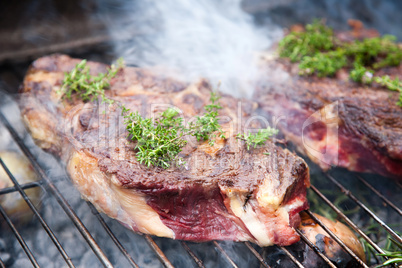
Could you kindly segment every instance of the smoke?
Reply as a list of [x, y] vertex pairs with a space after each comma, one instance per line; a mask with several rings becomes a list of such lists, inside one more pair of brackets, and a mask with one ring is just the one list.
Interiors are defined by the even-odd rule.
[[194, 81], [202, 77], [209, 79], [213, 86], [221, 82], [221, 90], [236, 96], [250, 97], [253, 91], [252, 82], [256, 80], [259, 73], [256, 63], [258, 53], [267, 48], [282, 35], [282, 31], [276, 26], [259, 28], [255, 25], [251, 16], [243, 11], [240, 6], [240, 0], [226, 0], [222, 1], [206, 0], [198, 1], [176, 0], [165, 0], [163, 1], [131, 1], [121, 4], [120, 9], [125, 11], [123, 16], [114, 17], [108, 21], [110, 34], [114, 37], [114, 44], [115, 54], [124, 59], [128, 65], [134, 65], [142, 67], [155, 66], [162, 68], [167, 75], [175, 77], [185, 81]]

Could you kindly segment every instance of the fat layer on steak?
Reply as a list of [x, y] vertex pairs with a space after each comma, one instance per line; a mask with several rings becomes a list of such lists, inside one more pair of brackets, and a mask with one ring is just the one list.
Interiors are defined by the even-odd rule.
[[[299, 212], [307, 208], [306, 189], [309, 185], [308, 167], [303, 160], [292, 153], [269, 142], [263, 147], [247, 150], [243, 142], [234, 138], [247, 121], [249, 128], [260, 128], [259, 120], [249, 120], [254, 113], [257, 104], [224, 95], [220, 101], [223, 107], [220, 119], [227, 138], [218, 140], [212, 148], [205, 142], [197, 142], [191, 138], [180, 155], [187, 164], [166, 169], [155, 167], [147, 168], [136, 160], [133, 142], [127, 141], [127, 134], [120, 109], [115, 105], [98, 104], [94, 102], [84, 103], [75, 96], [72, 100], [63, 99], [58, 92], [65, 72], [71, 71], [80, 60], [63, 55], [53, 55], [35, 60], [25, 77], [19, 102], [23, 119], [36, 142], [40, 147], [60, 158], [65, 164], [71, 178], [85, 199], [93, 203], [97, 209], [137, 232], [178, 239], [196, 241], [219, 240], [252, 241], [262, 246], [275, 244], [288, 245], [300, 240], [294, 229], [300, 222]], [[157, 115], [170, 106], [179, 108], [186, 121], [192, 117], [203, 113], [203, 107], [208, 103], [211, 88], [204, 80], [194, 84], [186, 84], [165, 78], [149, 70], [128, 67], [120, 70], [111, 83], [111, 89], [106, 92], [108, 96], [147, 117]], [[107, 65], [89, 62], [92, 74], [106, 71]]]
[[[266, 63], [266, 78], [260, 82], [255, 92], [254, 98], [265, 113], [276, 121], [276, 126], [283, 132], [287, 139], [293, 142], [301, 152], [325, 169], [335, 166], [343, 167], [353, 171], [377, 173], [386, 176], [402, 179], [402, 108], [396, 105], [400, 93], [376, 86], [370, 86], [362, 85], [349, 81], [349, 74], [344, 70], [340, 70], [334, 78], [299, 77], [297, 65], [271, 56]], [[393, 78], [398, 77], [402, 80], [402, 64], [400, 66], [377, 71], [375, 76], [389, 75]]]

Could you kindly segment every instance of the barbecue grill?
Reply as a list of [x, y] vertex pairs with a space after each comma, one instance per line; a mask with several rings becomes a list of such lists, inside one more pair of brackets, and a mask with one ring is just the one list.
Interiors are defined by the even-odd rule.
[[[61, 238], [62, 230], [57, 231], [41, 216], [40, 209], [34, 205], [24, 191], [29, 188], [40, 187], [49, 199], [57, 201], [58, 209], [62, 209], [68, 217], [66, 224], [74, 225], [82, 237], [77, 243], [85, 243], [92, 249], [93, 255], [97, 257], [100, 263], [106, 267], [113, 267], [117, 263], [105, 250], [104, 244], [113, 241], [115, 249], [120, 252], [120, 258], [124, 258], [133, 267], [139, 267], [136, 260], [136, 256], [126, 247], [131, 241], [121, 241], [112, 229], [119, 228], [124, 228], [98, 213], [91, 203], [87, 202], [88, 207], [92, 213], [84, 217], [94, 217], [103, 230], [109, 237], [102, 235], [103, 239], [96, 239], [98, 233], [91, 233], [90, 228], [85, 223], [83, 216], [79, 217], [70, 202], [60, 189], [60, 182], [68, 183], [68, 177], [50, 177], [38, 161], [35, 155], [2, 112], [0, 115], [1, 127], [7, 129], [14, 141], [29, 160], [41, 179], [36, 182], [20, 184], [0, 158], [0, 163], [14, 184], [14, 187], [5, 188], [0, 190], [0, 195], [5, 195], [17, 191], [27, 203], [35, 215], [35, 220], [39, 222], [42, 227], [37, 224], [36, 229], [43, 228], [50, 239], [48, 246], [56, 248], [59, 254], [69, 267], [75, 267], [72, 259]], [[167, 239], [156, 238], [146, 235], [137, 237], [134, 243], [139, 239], [145, 240], [148, 245], [163, 266], [168, 267], [180, 266], [180, 263], [171, 262], [163, 248], [170, 247], [169, 243], [173, 243], [172, 247], [182, 247], [178, 252], [187, 253], [194, 267], [205, 267], [205, 263], [210, 261], [196, 251], [197, 244], [185, 242], [171, 241]], [[334, 189], [338, 189], [364, 211], [370, 218], [376, 222], [397, 241], [402, 241], [400, 236], [370, 208], [368, 203], [358, 198], [355, 193], [347, 188], [331, 173], [321, 174], [321, 180], [325, 180], [325, 184], [330, 184]], [[315, 194], [327, 205], [362, 238], [374, 248], [377, 253], [384, 253], [380, 246], [358, 225], [362, 225], [361, 220], [357, 223], [342, 212], [344, 208], [336, 205], [323, 193], [325, 189], [321, 190], [313, 184], [310, 191]], [[27, 242], [22, 233], [16, 226], [1, 206], [0, 211], [4, 220], [34, 267], [39, 267], [40, 263], [35, 255], [35, 248]], [[381, 200], [396, 217], [398, 223], [402, 214], [401, 209], [373, 186], [365, 176], [352, 174], [356, 183], [360, 183], [356, 188], [369, 191]], [[218, 253], [228, 267], [238, 267], [245, 261], [236, 256], [232, 256], [234, 250], [228, 249], [225, 242], [215, 241], [211, 243], [204, 243], [203, 247], [208, 247]], [[264, 267], [270, 267], [264, 257], [264, 248], [260, 248], [247, 242], [243, 243], [236, 243], [235, 247], [241, 247], [243, 251], [248, 251], [248, 258], [256, 258], [251, 262]], [[333, 239], [364, 267], [368, 267], [312, 213], [313, 209], [306, 211]], [[326, 262], [332, 267], [336, 267], [299, 231], [302, 240], [309, 246]], [[297, 256], [293, 256], [285, 246], [279, 249], [298, 267], [303, 267]], [[401, 185], [396, 183], [395, 193], [401, 192]], [[82, 199], [77, 202], [86, 203]], [[0, 264], [5, 267], [2, 259]], [[386, 184], [392, 184], [391, 180]]]
[[[293, 252], [290, 247], [279, 247], [261, 248], [248, 242], [238, 243], [215, 241], [207, 243], [193, 243], [135, 234], [123, 227], [115, 221], [98, 213], [92, 204], [81, 199], [79, 193], [72, 186], [62, 166], [54, 159], [50, 160], [51, 168], [46, 155], [35, 146], [26, 131], [17, 130], [14, 122], [5, 109], [0, 109], [0, 130], [10, 134], [13, 146], [28, 158], [39, 178], [36, 182], [22, 184], [17, 181], [1, 158], [0, 164], [14, 184], [13, 187], [0, 189], [0, 197], [17, 191], [27, 203], [34, 214], [32, 221], [28, 226], [19, 226], [0, 205], [1, 222], [0, 241], [8, 244], [4, 248], [0, 245], [0, 267], [13, 263], [14, 267], [25, 267], [29, 264], [35, 267], [57, 265], [72, 267], [81, 266], [130, 267], [272, 267], [271, 250], [275, 248], [278, 260], [285, 261], [293, 263], [295, 267], [303, 267], [299, 256]], [[319, 225], [353, 258], [363, 267], [381, 263], [388, 258], [374, 255], [384, 253], [383, 249], [387, 236], [402, 244], [401, 231], [402, 204], [399, 197], [402, 191], [402, 185], [396, 181], [376, 175], [358, 174], [339, 169], [323, 172], [312, 163], [308, 163], [312, 171], [312, 185], [308, 192], [311, 208], [305, 212]], [[95, 35], [84, 37], [80, 36], [73, 40], [52, 44], [38, 48], [23, 48], [19, 50], [0, 53], [0, 62], [4, 63], [0, 69], [0, 83], [6, 75], [14, 78], [6, 90], [12, 93], [17, 93], [16, 81], [21, 82], [29, 60], [38, 56], [56, 52], [66, 52], [85, 58], [96, 58], [108, 62], [110, 55], [104, 52], [110, 49], [107, 44], [111, 37], [99, 31]], [[369, 248], [366, 252], [373, 252], [372, 262], [366, 265], [333, 233], [312, 213], [331, 215], [348, 225]], [[298, 230], [302, 243], [306, 244], [326, 263], [331, 267], [336, 267], [309, 239]], [[42, 203], [38, 207], [25, 193], [25, 189], [39, 188], [42, 194]], [[2, 106], [12, 98], [4, 93]], [[87, 52], [89, 47], [93, 52]]]

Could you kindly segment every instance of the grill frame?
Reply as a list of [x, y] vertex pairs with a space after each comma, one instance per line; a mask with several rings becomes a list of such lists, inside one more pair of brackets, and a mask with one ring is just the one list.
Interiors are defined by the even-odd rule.
[[[0, 112], [0, 121], [10, 134], [18, 146], [31, 163], [35, 171], [41, 179], [37, 182], [21, 184], [12, 176], [4, 162], [0, 159], [0, 164], [6, 171], [13, 182], [14, 186], [0, 190], [0, 196], [13, 192], [18, 191], [22, 197], [29, 205], [31, 209], [47, 232], [63, 257], [69, 267], [75, 267], [70, 258], [46, 222], [40, 215], [37, 208], [33, 205], [25, 194], [24, 190], [35, 187], [42, 187], [54, 197], [80, 233], [104, 267], [113, 267], [113, 265], [82, 221], [76, 214], [68, 202], [55, 185], [53, 179], [49, 178], [35, 157], [3, 114], [4, 113]], [[330, 206], [341, 219], [368, 242], [379, 254], [384, 253], [382, 249], [375, 243], [348, 217], [333, 203], [312, 184], [311, 190], [321, 198], [326, 204]], [[393, 230], [337, 180], [325, 172], [325, 177], [334, 184], [350, 199], [361, 207], [389, 233], [398, 241], [402, 241], [400, 237]], [[131, 255], [115, 235], [100, 213], [95, 208], [91, 203], [87, 202], [90, 209], [116, 246], [132, 267], [139, 267]], [[17, 229], [10, 218], [0, 205], [0, 213], [15, 235], [34, 267], [39, 267], [34, 255]], [[314, 215], [310, 210], [306, 210], [307, 214], [318, 224], [343, 248], [363, 267], [368, 267], [364, 262], [359, 259], [351, 250], [318, 219]], [[143, 235], [146, 241], [164, 267], [174, 267], [161, 249], [150, 235]], [[389, 200], [360, 176], [356, 178], [361, 181], [380, 198], [396, 211], [400, 216], [401, 213], [397, 206]], [[181, 241], [182, 248], [188, 253], [196, 267], [205, 267], [203, 261], [192, 251], [187, 242]], [[336, 267], [326, 256], [319, 252], [319, 249], [299, 231], [298, 231], [303, 241], [311, 248], [331, 267]], [[238, 267], [234, 260], [229, 256], [219, 242], [213, 240], [213, 245], [218, 252], [225, 258], [228, 264], [233, 267]], [[252, 255], [256, 257], [259, 262], [261, 267], [270, 267], [261, 254], [248, 242], [243, 243], [248, 249]], [[298, 268], [304, 266], [284, 247], [279, 247]], [[0, 258], [0, 266], [4, 266], [3, 262]]]
[[[56, 178], [49, 178], [40, 166], [33, 155], [16, 132], [8, 122], [0, 111], [1, 127], [5, 126], [13, 137], [22, 151], [31, 162], [41, 179], [33, 183], [20, 184], [16, 181], [15, 186], [3, 189], [0, 189], [0, 196], [17, 191], [21, 194], [21, 188], [23, 190], [35, 187], [41, 187], [56, 199], [67, 215], [70, 219], [71, 223], [75, 225], [88, 244], [92, 245], [91, 247], [95, 254], [106, 267], [111, 266], [110, 262], [102, 251], [99, 245], [63, 196], [55, 185]], [[91, 35], [84, 38], [73, 40], [64, 40], [45, 46], [40, 45], [36, 48], [28, 49], [12, 52], [0, 53], [0, 63], [8, 64], [9, 62], [22, 61], [27, 61], [39, 56], [57, 52], [65, 52], [74, 53], [75, 51], [87, 48], [93, 49], [99, 45], [106, 45], [111, 40], [110, 36], [103, 34]], [[316, 187], [313, 184], [310, 189], [333, 210], [341, 219], [368, 242], [379, 253], [383, 253], [382, 249], [375, 243], [347, 216]], [[138, 267], [135, 261], [130, 254], [115, 235], [100, 213], [95, 209], [93, 205], [87, 202], [90, 209], [100, 223], [123, 255], [128, 260], [132, 267]], [[161, 249], [160, 249], [151, 236], [145, 236], [145, 239], [158, 257], [163, 265], [167, 267], [172, 267], [172, 265]], [[21, 239], [22, 247], [27, 246], [27, 254], [31, 254], [27, 245], [10, 218], [0, 205], [0, 213], [5, 221], [14, 228], [16, 239]], [[368, 182], [358, 176], [357, 179], [361, 181], [389, 206], [396, 210], [399, 215], [402, 215], [400, 210], [372, 186], [367, 186]], [[195, 266], [200, 267], [205, 267], [203, 261], [192, 251], [187, 242], [182, 241], [181, 245], [194, 261]], [[248, 249], [259, 261], [261, 267], [269, 267], [264, 258], [249, 242], [243, 243]], [[300, 232], [301, 239], [330, 265], [333, 264]], [[228, 263], [235, 267], [235, 263], [220, 245], [220, 242], [214, 241], [214, 246], [224, 257], [228, 259]], [[11, 72], [22, 81], [22, 74], [12, 63], [5, 68], [11, 68]], [[284, 247], [285, 252], [296, 265], [301, 265]], [[349, 190], [341, 185], [340, 188], [349, 199], [350, 194]], [[261, 11], [264, 7], [254, 6], [255, 10], [248, 11], [254, 13]], [[78, 7], [73, 4], [79, 1], [72, 1], [75, 13]], [[0, 267], [5, 267], [3, 262], [0, 258]], [[336, 185], [338, 181], [335, 178], [333, 182]], [[333, 8], [331, 5], [326, 8]], [[76, 32], [81, 29], [75, 29]], [[277, 9], [273, 12], [277, 13]]]

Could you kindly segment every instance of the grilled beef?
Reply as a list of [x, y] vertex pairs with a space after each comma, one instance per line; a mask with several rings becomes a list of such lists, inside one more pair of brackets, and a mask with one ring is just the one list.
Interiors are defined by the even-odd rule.
[[[339, 166], [355, 171], [376, 173], [386, 176], [402, 178], [402, 108], [396, 105], [400, 93], [376, 86], [365, 86], [349, 81], [348, 75], [345, 70], [339, 70], [335, 78], [299, 77], [297, 65], [271, 56], [267, 63], [267, 78], [258, 85], [254, 97], [265, 112], [274, 119], [276, 126], [283, 132], [287, 139], [296, 144], [298, 150], [309, 157], [323, 168], [327, 169], [331, 166]], [[376, 75], [390, 75], [391, 78], [398, 77], [402, 80], [402, 66], [377, 71]]]
[[[191, 139], [180, 154], [187, 164], [166, 169], [155, 167], [147, 168], [136, 160], [133, 142], [128, 141], [120, 109], [115, 105], [99, 104], [95, 102], [84, 103], [74, 95], [72, 100], [65, 99], [58, 93], [65, 72], [71, 71], [80, 60], [63, 55], [54, 55], [38, 59], [32, 65], [25, 78], [19, 103], [23, 118], [37, 144], [63, 161], [72, 179], [84, 198], [93, 203], [98, 210], [119, 221], [134, 231], [165, 237], [195, 241], [219, 240], [252, 241], [263, 246], [275, 244], [288, 245], [300, 240], [294, 229], [300, 222], [299, 212], [307, 208], [306, 189], [309, 185], [308, 168], [303, 160], [287, 150], [276, 146], [273, 142], [267, 142], [265, 146], [248, 150], [243, 142], [235, 138], [244, 124], [253, 129], [262, 128], [258, 120], [250, 120], [256, 107], [255, 103], [223, 95], [220, 102], [224, 108], [220, 112], [222, 126], [228, 139], [218, 139], [212, 148], [207, 142], [199, 142]], [[165, 78], [154, 71], [128, 67], [120, 70], [112, 80], [110, 90], [106, 90], [107, 96], [148, 117], [157, 115], [169, 106], [179, 107], [186, 121], [190, 118], [203, 113], [203, 108], [208, 102], [211, 88], [204, 80], [191, 85]], [[89, 62], [92, 74], [106, 71], [107, 65]]]

